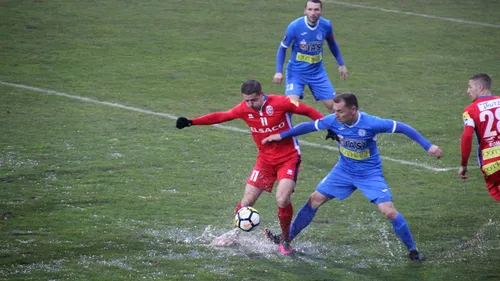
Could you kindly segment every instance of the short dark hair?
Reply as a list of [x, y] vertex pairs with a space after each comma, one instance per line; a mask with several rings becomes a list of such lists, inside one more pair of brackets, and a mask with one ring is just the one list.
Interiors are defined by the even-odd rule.
[[485, 89], [490, 90], [492, 85], [492, 80], [488, 74], [484, 73], [479, 73], [474, 75], [473, 75], [469, 80], [479, 81], [483, 86]]
[[262, 92], [262, 88], [260, 82], [256, 80], [246, 80], [248, 81], [244, 82], [241, 88], [241, 93], [244, 94], [248, 95], [253, 94], [261, 94]]
[[356, 106], [358, 109], [359, 107], [357, 98], [354, 93], [350, 92], [346, 92], [342, 93], [335, 95], [334, 100], [333, 98], [334, 103], [339, 103], [343, 101], [344, 101], [345, 105], [345, 106], [349, 107]]
[[322, 8], [322, 1], [320, 0], [308, 0], [307, 2], [306, 0], [305, 7], [307, 7], [307, 3], [310, 2], [317, 4], [319, 3], [320, 5], [321, 10]]

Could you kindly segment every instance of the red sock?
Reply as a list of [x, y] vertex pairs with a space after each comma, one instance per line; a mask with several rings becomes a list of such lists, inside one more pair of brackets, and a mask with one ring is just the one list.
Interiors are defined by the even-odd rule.
[[283, 208], [279, 207], [278, 210], [278, 217], [282, 231], [282, 237], [285, 239], [289, 239], [289, 231], [293, 216], [293, 207], [291, 201], [287, 206]]
[[234, 215], [235, 214], [240, 210], [242, 206], [241, 205], [241, 201], [239, 201], [235, 209]]

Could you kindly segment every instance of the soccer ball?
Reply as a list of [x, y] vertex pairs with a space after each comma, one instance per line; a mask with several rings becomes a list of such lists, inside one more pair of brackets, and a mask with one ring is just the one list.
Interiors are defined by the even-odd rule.
[[247, 206], [248, 207], [243, 207], [237, 212], [235, 216], [234, 221], [235, 226], [244, 231], [248, 232], [252, 230], [259, 225], [260, 221], [260, 217], [259, 213], [255, 208]]

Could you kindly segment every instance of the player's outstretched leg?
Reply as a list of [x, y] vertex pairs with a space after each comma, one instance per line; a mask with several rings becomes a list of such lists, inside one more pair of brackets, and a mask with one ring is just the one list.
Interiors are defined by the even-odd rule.
[[416, 245], [412, 236], [411, 232], [407, 223], [403, 216], [399, 212], [396, 217], [391, 221], [390, 221], [396, 234], [402, 241], [406, 246], [409, 251], [409, 257], [411, 260], [420, 261], [424, 260], [424, 256], [417, 250]]
[[301, 209], [300, 209], [292, 223], [289, 235], [290, 240], [292, 240], [305, 228], [311, 223], [318, 209], [315, 209], [311, 207], [308, 203], [305, 203]]

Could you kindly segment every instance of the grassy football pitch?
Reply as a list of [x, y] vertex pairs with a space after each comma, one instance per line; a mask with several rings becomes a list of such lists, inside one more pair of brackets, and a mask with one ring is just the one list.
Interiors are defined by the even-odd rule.
[[[0, 211], [0, 280], [500, 280], [500, 205], [491, 199], [472, 155], [469, 181], [460, 181], [456, 174], [460, 160], [461, 111], [470, 101], [465, 93], [469, 76], [478, 72], [487, 72], [493, 77], [493, 93], [500, 93], [500, 1], [415, 1], [324, 1], [324, 17], [331, 20], [350, 76], [346, 82], [339, 79], [336, 63], [327, 48], [324, 62], [337, 91], [353, 91], [359, 96], [361, 111], [408, 123], [445, 151], [441, 161], [428, 157], [421, 147], [402, 135], [381, 135], [379, 141], [386, 176], [398, 210], [406, 217], [418, 246], [428, 259], [420, 264], [409, 261], [403, 244], [396, 238], [388, 221], [358, 192], [344, 201], [333, 201], [323, 206], [312, 224], [295, 241], [296, 254], [284, 257], [258, 230], [241, 236], [239, 247], [217, 248], [209, 245], [214, 237], [232, 229], [232, 214], [255, 159], [256, 149], [244, 123], [236, 120], [219, 126], [192, 127], [177, 131], [174, 124], [177, 116], [193, 117], [230, 108], [241, 101], [240, 86], [247, 79], [260, 79], [266, 93], [283, 93], [283, 87], [272, 84], [277, 47], [289, 22], [302, 15], [304, 1], [199, 1], [58, 1], [4, 0], [0, 2]], [[325, 133], [319, 132], [300, 137], [303, 159], [299, 181], [293, 200], [296, 212], [339, 157], [333, 142], [324, 140]], [[264, 194], [257, 203], [262, 227], [278, 228], [274, 194]], [[307, 92], [303, 102], [327, 113]], [[294, 115], [295, 124], [307, 119]]]

